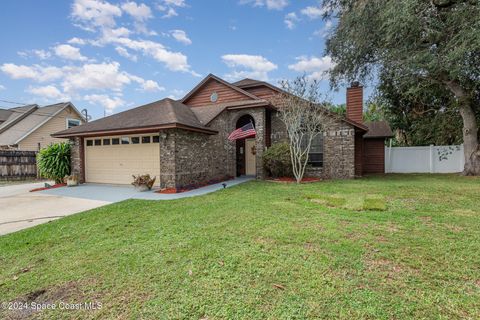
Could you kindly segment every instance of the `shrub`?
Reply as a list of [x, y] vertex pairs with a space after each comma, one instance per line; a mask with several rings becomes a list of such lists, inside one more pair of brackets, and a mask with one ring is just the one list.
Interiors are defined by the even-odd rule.
[[70, 174], [70, 144], [67, 142], [58, 143], [52, 144], [45, 148], [41, 149], [37, 156], [37, 164], [39, 172], [42, 177], [55, 180], [55, 183], [62, 183], [64, 177]]
[[271, 146], [263, 155], [263, 161], [265, 169], [268, 175], [275, 178], [280, 177], [293, 177], [292, 167], [290, 153], [290, 148], [288, 143], [276, 143]]

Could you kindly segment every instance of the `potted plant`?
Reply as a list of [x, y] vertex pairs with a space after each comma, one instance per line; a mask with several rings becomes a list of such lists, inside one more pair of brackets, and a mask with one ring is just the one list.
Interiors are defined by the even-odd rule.
[[155, 183], [156, 177], [152, 179], [149, 174], [145, 174], [143, 175], [137, 175], [139, 176], [132, 175], [134, 180], [132, 183], [136, 190], [141, 192], [149, 190], [153, 187], [154, 183]]
[[66, 181], [67, 187], [77, 186], [79, 184], [78, 181], [78, 176], [74, 174], [72, 175], [67, 175], [64, 180]]

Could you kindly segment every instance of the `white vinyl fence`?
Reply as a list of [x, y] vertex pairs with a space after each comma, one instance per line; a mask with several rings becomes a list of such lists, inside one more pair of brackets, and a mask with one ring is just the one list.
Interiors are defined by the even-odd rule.
[[454, 173], [463, 171], [464, 163], [463, 145], [453, 146], [432, 146], [412, 147], [385, 147], [385, 171], [388, 173]]

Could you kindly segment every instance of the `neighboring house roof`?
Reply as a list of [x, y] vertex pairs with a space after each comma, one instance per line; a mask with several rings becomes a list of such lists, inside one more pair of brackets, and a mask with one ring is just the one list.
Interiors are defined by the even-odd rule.
[[8, 111], [9, 115], [6, 117], [5, 121], [0, 124], [0, 134], [4, 132], [20, 121], [26, 117], [31, 113], [37, 109], [38, 109], [38, 105], [34, 104], [35, 105], [28, 105], [20, 107], [17, 107], [9, 109], [3, 109], [5, 110], [4, 115], [6, 116]]
[[145, 132], [145, 130], [157, 130], [169, 128], [182, 128], [187, 130], [205, 132], [203, 133], [213, 134], [218, 132], [204, 126], [197, 118], [191, 108], [178, 101], [168, 98], [135, 108], [87, 123], [81, 126], [75, 127], [55, 133], [51, 136], [60, 137], [85, 136], [99, 134], [112, 134], [126, 132]]
[[38, 107], [38, 105], [32, 105], [8, 109], [11, 113], [8, 119], [0, 125], [0, 145], [13, 145], [17, 144], [37, 129], [54, 117], [64, 109], [70, 106], [81, 116], [81, 115], [70, 102], [65, 102], [42, 107]]
[[244, 95], [251, 98], [251, 99], [258, 100], [259, 98], [252, 94], [234, 85], [212, 74], [210, 74], [206, 77], [195, 87], [180, 100], [180, 102], [184, 103], [186, 101], [197, 91], [205, 84], [210, 80], [215, 80], [232, 89], [243, 94]]
[[368, 128], [368, 132], [362, 137], [366, 138], [384, 138], [393, 137], [393, 134], [391, 129], [389, 125], [386, 121], [373, 121], [371, 122], [366, 122], [365, 124]]

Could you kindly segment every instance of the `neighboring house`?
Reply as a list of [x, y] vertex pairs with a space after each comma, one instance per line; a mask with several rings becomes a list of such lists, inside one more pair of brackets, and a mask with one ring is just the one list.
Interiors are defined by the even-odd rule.
[[[271, 144], [287, 140], [286, 130], [278, 115], [271, 99], [282, 90], [265, 82], [247, 79], [234, 83], [230, 83], [210, 74], [181, 100], [164, 99], [53, 134], [59, 138], [68, 138], [74, 141], [72, 152], [72, 171], [80, 176], [81, 181], [101, 183], [128, 184], [132, 181], [132, 174], [149, 174], [157, 177], [157, 184], [164, 188], [178, 188], [232, 176], [247, 175], [265, 178], [262, 160], [263, 153]], [[372, 153], [363, 149], [371, 144], [362, 138], [367, 133], [376, 141], [384, 141], [392, 132], [375, 132], [376, 126], [369, 127], [362, 123], [362, 88], [358, 86], [348, 90], [348, 117], [337, 121], [326, 133], [315, 140], [310, 156], [311, 168], [307, 174], [330, 178], [352, 178], [363, 173], [364, 163], [367, 169], [370, 159], [363, 157]], [[226, 138], [231, 132], [249, 122], [253, 123], [257, 133], [255, 137], [231, 142]]]
[[74, 106], [71, 102], [66, 102], [40, 107], [36, 104], [8, 109], [0, 109], [0, 148], [27, 151], [37, 151], [46, 146], [54, 142], [65, 141], [64, 139], [55, 138], [51, 136], [53, 133], [80, 125], [84, 123], [83, 117]]

